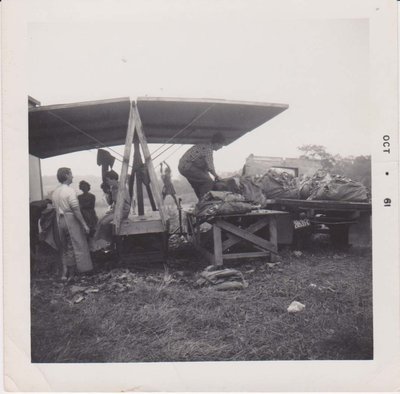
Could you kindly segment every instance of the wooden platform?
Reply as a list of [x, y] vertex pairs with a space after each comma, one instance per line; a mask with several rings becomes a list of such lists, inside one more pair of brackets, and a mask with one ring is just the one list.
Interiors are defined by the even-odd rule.
[[155, 262], [164, 262], [167, 260], [168, 250], [168, 232], [159, 232], [157, 233], [150, 233], [146, 234], [142, 233], [135, 235], [130, 234], [117, 238], [117, 247], [119, 259], [121, 263], [126, 264], [143, 263], [145, 264]]
[[121, 228], [119, 234], [120, 236], [127, 235], [143, 234], [154, 233], [161, 233], [165, 231], [163, 224], [160, 218], [155, 218], [151, 216], [135, 216], [121, 221]]
[[165, 227], [157, 210], [156, 212], [146, 212], [146, 215], [141, 216], [137, 215], [130, 215], [129, 218], [121, 221], [119, 232], [116, 241], [119, 258], [120, 262], [124, 264], [137, 263], [143, 263], [162, 262], [166, 261], [168, 253], [168, 242], [169, 220]]
[[268, 200], [269, 205], [277, 205], [291, 207], [295, 207], [299, 209], [309, 209], [329, 211], [362, 211], [371, 212], [372, 208], [371, 203], [341, 201], [314, 200], [287, 199], [281, 199], [279, 198], [277, 199]]
[[[290, 216], [285, 212], [270, 210], [258, 210], [243, 214], [236, 214], [206, 217], [197, 217], [191, 212], [186, 212], [188, 231], [192, 237], [195, 248], [212, 264], [217, 265], [223, 265], [224, 260], [266, 257], [273, 261], [278, 251], [278, 236], [277, 217], [282, 216]], [[211, 226], [209, 231], [201, 232], [201, 224], [206, 222]]]

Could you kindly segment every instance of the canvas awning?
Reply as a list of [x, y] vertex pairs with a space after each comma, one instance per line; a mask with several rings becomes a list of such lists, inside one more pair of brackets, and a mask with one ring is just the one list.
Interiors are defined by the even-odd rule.
[[[218, 132], [224, 135], [228, 144], [234, 141], [246, 133], [258, 127], [288, 108], [287, 104], [278, 104], [232, 101], [171, 98], [151, 98], [145, 97], [136, 99], [137, 106], [148, 143], [163, 143], [192, 144], [209, 141], [214, 133]], [[130, 104], [130, 98], [128, 98], [36, 107], [29, 109], [29, 153], [40, 158], [45, 158], [88, 149], [93, 149], [124, 144], [127, 130]]]

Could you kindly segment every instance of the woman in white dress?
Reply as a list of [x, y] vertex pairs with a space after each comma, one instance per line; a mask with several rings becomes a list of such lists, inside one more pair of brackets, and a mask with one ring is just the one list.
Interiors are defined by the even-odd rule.
[[90, 231], [81, 213], [77, 196], [75, 190], [70, 186], [73, 179], [71, 169], [64, 167], [58, 169], [57, 174], [57, 178], [61, 185], [52, 193], [52, 201], [56, 212], [58, 228], [60, 239], [60, 251], [62, 263], [62, 280], [67, 280], [68, 277], [72, 279], [77, 269], [80, 273], [91, 271], [93, 267], [88, 246], [87, 237]]

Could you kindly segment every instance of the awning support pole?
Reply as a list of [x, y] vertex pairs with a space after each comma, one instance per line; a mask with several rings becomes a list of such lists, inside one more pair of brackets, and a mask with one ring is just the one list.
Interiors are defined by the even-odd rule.
[[114, 218], [115, 234], [118, 235], [121, 227], [121, 221], [124, 198], [123, 199], [124, 190], [126, 187], [126, 182], [129, 163], [135, 128], [135, 116], [133, 107], [134, 103], [131, 103], [125, 145], [123, 158], [120, 179], [119, 177], [119, 182], [117, 198], [114, 214]]
[[134, 114], [134, 120], [136, 128], [136, 132], [140, 142], [144, 156], [145, 163], [149, 173], [150, 180], [152, 187], [154, 197], [159, 210], [160, 215], [164, 228], [167, 228], [167, 216], [164, 205], [162, 200], [160, 186], [158, 182], [153, 164], [150, 153], [145, 136], [143, 130], [142, 124], [138, 110], [134, 102], [132, 105], [132, 111]]
[[135, 176], [136, 173], [136, 187], [137, 207], [139, 216], [144, 216], [144, 209], [143, 186], [143, 182], [141, 169], [142, 161], [140, 154], [140, 150], [138, 137], [136, 132], [133, 142], [134, 146], [134, 155], [132, 172]]

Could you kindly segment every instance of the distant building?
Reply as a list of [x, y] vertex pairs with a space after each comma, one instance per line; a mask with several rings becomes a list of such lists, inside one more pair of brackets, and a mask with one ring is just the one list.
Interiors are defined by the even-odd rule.
[[265, 156], [256, 156], [251, 154], [246, 160], [243, 170], [243, 175], [263, 175], [267, 170], [272, 168], [278, 171], [285, 171], [297, 177], [301, 175], [312, 176], [317, 170], [321, 169], [321, 164], [320, 160], [296, 158], [269, 157]]

